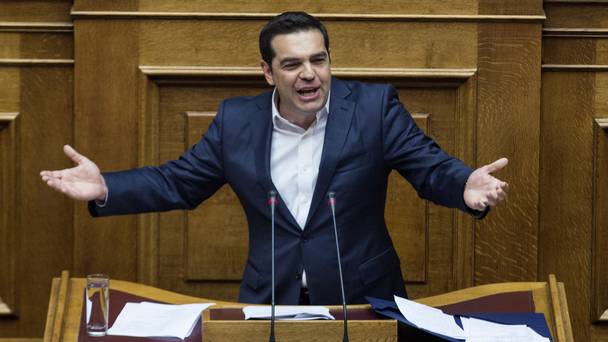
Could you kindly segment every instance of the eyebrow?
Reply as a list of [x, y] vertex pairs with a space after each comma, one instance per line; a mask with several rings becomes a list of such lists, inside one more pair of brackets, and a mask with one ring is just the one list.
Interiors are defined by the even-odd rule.
[[[281, 66], [282, 65], [292, 62], [297, 62], [303, 59], [299, 58], [293, 57], [288, 57], [282, 60], [279, 62]], [[317, 53], [310, 56], [309, 58], [314, 59], [314, 58], [327, 57], [327, 52], [323, 51], [318, 53]]]

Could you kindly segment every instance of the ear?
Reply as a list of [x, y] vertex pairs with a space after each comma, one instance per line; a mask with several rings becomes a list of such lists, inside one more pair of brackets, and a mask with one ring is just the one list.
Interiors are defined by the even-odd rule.
[[261, 60], [260, 64], [266, 80], [269, 85], [273, 86], [275, 85], [272, 72], [271, 66], [263, 60]]

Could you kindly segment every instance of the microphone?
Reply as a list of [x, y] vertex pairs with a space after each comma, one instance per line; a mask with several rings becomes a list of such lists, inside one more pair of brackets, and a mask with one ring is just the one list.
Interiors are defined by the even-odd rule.
[[332, 213], [333, 225], [335, 236], [336, 248], [338, 263], [339, 275], [341, 290], [343, 309], [343, 319], [344, 323], [343, 342], [348, 342], [349, 340], [348, 336], [347, 319], [347, 309], [345, 297], [344, 284], [343, 276], [342, 272], [340, 252], [338, 236], [336, 220], [335, 211], [335, 206], [336, 202], [335, 197], [335, 192], [331, 191], [327, 193], [329, 201], [329, 203]]
[[271, 213], [271, 279], [271, 322], [270, 331], [269, 342], [275, 342], [275, 276], [275, 209], [277, 201], [277, 192], [271, 189], [268, 193], [268, 203], [270, 207]]

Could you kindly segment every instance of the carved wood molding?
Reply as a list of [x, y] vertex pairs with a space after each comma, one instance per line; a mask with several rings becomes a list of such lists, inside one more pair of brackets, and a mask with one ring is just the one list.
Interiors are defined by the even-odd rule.
[[37, 32], [60, 33], [73, 33], [73, 23], [69, 22], [62, 23], [46, 22], [0, 22], [0, 32]]
[[[337, 68], [332, 68], [332, 75], [340, 77], [365, 78], [402, 78], [413, 79], [417, 78], [432, 79], [445, 79], [458, 80], [463, 83], [477, 73], [477, 69], [449, 69], [427, 68]], [[198, 66], [139, 66], [141, 72], [149, 77], [223, 77], [227, 78], [232, 77], [254, 77], [263, 76], [261, 69], [257, 67], [220, 67]]]
[[[328, 21], [360, 21], [421, 22], [523, 22], [527, 23], [532, 22], [542, 22], [546, 19], [546, 15], [478, 15], [424, 14], [353, 14], [331, 13], [312, 13], [310, 14], [321, 20]], [[280, 13], [223, 13], [201, 12], [148, 12], [126, 11], [71, 11], [72, 19], [191, 19], [236, 20], [268, 20]]]
[[594, 134], [593, 169], [594, 173], [593, 178], [593, 201], [592, 254], [592, 280], [591, 303], [591, 317], [594, 322], [599, 322], [608, 323], [608, 296], [606, 293], [606, 285], [608, 281], [608, 250], [605, 245], [608, 241], [608, 202], [608, 168], [606, 165], [608, 161], [608, 118], [596, 118], [594, 121]]

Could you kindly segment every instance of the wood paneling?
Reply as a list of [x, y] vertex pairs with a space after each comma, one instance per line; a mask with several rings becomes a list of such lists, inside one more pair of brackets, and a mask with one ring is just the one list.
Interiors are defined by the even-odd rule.
[[594, 153], [593, 164], [594, 168], [593, 181], [593, 189], [594, 193], [593, 202], [593, 231], [592, 260], [592, 278], [591, 306], [592, 308], [591, 315], [592, 320], [598, 321], [602, 315], [608, 308], [608, 293], [605, 289], [606, 284], [608, 284], [608, 249], [605, 248], [608, 244], [608, 136], [608, 118], [594, 119]]
[[38, 175], [39, 171], [50, 167], [61, 168], [70, 165], [61, 151], [61, 145], [72, 142], [73, 120], [72, 110], [73, 74], [73, 37], [69, 13], [71, 2], [58, 0], [48, 1], [1, 1], [0, 7], [0, 113], [19, 113], [17, 117], [3, 115], [0, 119], [0, 243], [0, 298], [13, 314], [0, 320], [0, 336], [42, 337], [46, 314], [45, 304], [48, 300], [50, 280], [59, 268], [72, 268], [72, 201], [45, 188]]
[[0, 3], [0, 21], [15, 22], [70, 22], [70, 17], [71, 0], [5, 0]]
[[[164, 213], [139, 223], [157, 225], [157, 228], [140, 227], [140, 232], [151, 235], [141, 239], [150, 242], [153, 236], [158, 236], [157, 250], [149, 243], [148, 262], [142, 268], [151, 269], [151, 282], [182, 292], [222, 299], [235, 299], [245, 259], [247, 242], [246, 223], [239, 204], [233, 193], [225, 188], [194, 211]], [[240, 95], [255, 95], [268, 88], [257, 69], [241, 69], [158, 67], [149, 66], [140, 68], [143, 73], [142, 88], [145, 108], [139, 128], [146, 133], [139, 152], [148, 156], [142, 164], [154, 164], [175, 158], [187, 147], [196, 142], [205, 130], [219, 101], [225, 98]], [[453, 243], [458, 230], [452, 211], [434, 206], [430, 209], [409, 189], [404, 194], [392, 187], [410, 188], [400, 177], [392, 176], [388, 207], [389, 223], [395, 221], [391, 233], [402, 258], [404, 272], [409, 283], [419, 283], [411, 292], [417, 296], [448, 291], [457, 283], [472, 281], [457, 275], [457, 282], [452, 278], [456, 263], [464, 262], [452, 259], [458, 248], [471, 250], [472, 246], [459, 246]], [[459, 115], [467, 111], [473, 92], [461, 89], [474, 85], [468, 81], [472, 74], [469, 70], [420, 70], [414, 71], [394, 70], [393, 75], [404, 75], [399, 78], [393, 76], [392, 83], [398, 86], [403, 99], [415, 110], [435, 113], [433, 121], [437, 129], [430, 133], [451, 153], [472, 155], [473, 141], [462, 143], [463, 137], [473, 138], [467, 131], [456, 131], [454, 127], [467, 127], [466, 121], [474, 121], [473, 114]], [[382, 79], [370, 77], [374, 72], [351, 75], [352, 71], [337, 68], [334, 74], [359, 78], [363, 75], [376, 83]], [[205, 115], [198, 114], [182, 115], [194, 109], [208, 111]], [[432, 281], [427, 280], [427, 267], [430, 271]], [[378, 75], [390, 74], [376, 68]], [[158, 260], [156, 271], [152, 260]], [[429, 121], [422, 126], [431, 126]]]
[[[136, 167], [138, 163], [138, 74], [136, 60], [138, 48], [137, 41], [137, 24], [127, 21], [109, 21], [105, 23], [80, 21], [75, 23], [75, 58], [87, 63], [75, 63], [75, 108], [74, 117], [75, 147], [82, 153], [96, 162], [102, 170], [115, 170]], [[129, 216], [94, 219], [90, 217], [86, 209], [86, 203], [77, 203], [74, 219], [74, 269], [76, 274], [83, 275], [89, 273], [107, 273], [113, 278], [136, 280], [137, 232], [136, 227], [137, 217]]]
[[570, 307], [576, 341], [604, 341], [608, 339], [608, 326], [591, 324], [608, 308], [605, 295], [605, 245], [602, 213], [604, 185], [603, 134], [596, 120], [607, 117], [608, 107], [607, 68], [608, 58], [608, 23], [606, 16], [608, 5], [605, 1], [545, 1], [547, 20], [543, 34], [543, 59], [541, 145], [540, 204], [539, 279], [554, 271], [568, 279], [563, 281], [571, 303], [577, 303]]
[[[106, 171], [153, 165], [175, 158], [203, 132], [210, 119], [218, 105], [226, 97], [258, 94], [267, 88], [259, 72], [258, 31], [273, 14], [288, 9], [317, 13], [330, 32], [334, 75], [366, 81], [394, 83], [405, 105], [443, 148], [473, 166], [480, 166], [505, 155], [511, 162], [498, 176], [512, 184], [508, 203], [491, 211], [487, 219], [475, 223], [469, 216], [420, 201], [400, 177], [391, 175], [387, 216], [412, 297], [426, 296], [481, 283], [544, 280], [551, 271], [563, 279], [569, 296], [577, 340], [606, 340], [608, 327], [590, 325], [590, 312], [603, 306], [598, 269], [598, 240], [592, 240], [604, 228], [591, 220], [601, 204], [592, 180], [604, 173], [594, 163], [593, 119], [607, 117], [608, 85], [602, 65], [608, 65], [608, 8], [605, 1], [544, 1], [547, 18], [543, 32], [543, 1], [496, 0], [364, 1], [302, 1], [136, 0], [75, 0], [71, 16], [69, 0], [26, 0], [0, 2], [0, 112], [19, 112], [22, 141], [16, 164], [20, 191], [17, 242], [1, 252], [24, 266], [15, 277], [17, 320], [0, 322], [0, 336], [41, 336], [45, 300], [51, 275], [68, 268], [77, 275], [104, 271], [114, 278], [133, 280], [203, 297], [235, 299], [246, 245], [246, 229], [238, 203], [226, 188], [195, 211], [90, 219], [85, 207], [41, 187], [38, 170], [67, 167], [72, 163], [61, 154], [61, 144], [71, 143]], [[218, 243], [226, 256], [221, 263], [204, 253], [217, 254]], [[542, 109], [541, 117], [541, 38], [543, 50]], [[217, 235], [228, 232], [242, 238]], [[2, 281], [0, 291], [11, 285]]]
[[19, 224], [19, 207], [20, 179], [18, 158], [20, 154], [19, 147], [20, 135], [18, 113], [0, 113], [0, 165], [2, 173], [0, 177], [0, 197], [2, 205], [0, 209], [0, 277], [3, 280], [0, 284], [0, 301], [2, 305], [0, 316], [17, 315], [17, 282], [16, 276], [18, 245], [17, 237]]
[[538, 189], [540, 110], [540, 27], [536, 25], [518, 24], [481, 24], [479, 30], [479, 66], [477, 130], [477, 166], [485, 165], [501, 157], [507, 157], [510, 161], [506, 169], [496, 175], [510, 184], [511, 192], [506, 205], [494, 209], [487, 218], [477, 224], [475, 239], [475, 283], [491, 283], [503, 281], [535, 279], [537, 274], [538, 212], [539, 188]]

